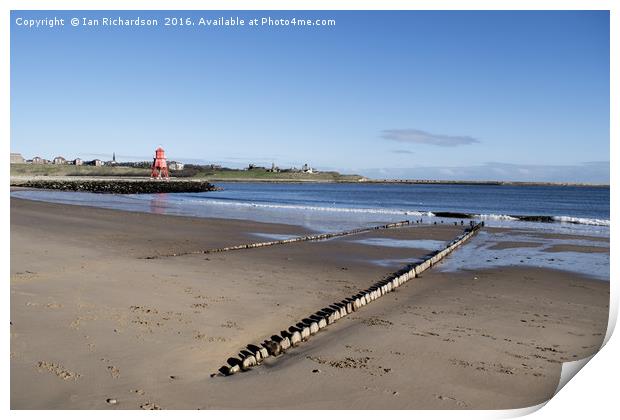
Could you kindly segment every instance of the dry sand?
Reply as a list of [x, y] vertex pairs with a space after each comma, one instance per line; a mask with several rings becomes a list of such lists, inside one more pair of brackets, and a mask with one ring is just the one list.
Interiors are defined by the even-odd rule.
[[190, 251], [263, 240], [250, 233], [306, 234], [300, 227], [239, 221], [162, 216], [11, 199], [11, 405], [12, 409], [65, 408], [177, 409], [186, 408], [515, 408], [533, 405], [550, 398], [557, 386], [562, 362], [587, 356], [599, 349], [606, 330], [610, 284], [567, 272], [526, 268], [512, 268], [453, 273], [430, 272], [319, 333], [307, 343], [247, 373], [226, 377], [210, 377], [223, 363], [247, 344], [262, 340], [332, 302], [341, 300], [430, 251], [423, 249], [363, 245], [356, 240], [374, 238], [450, 240], [462, 231], [460, 226], [416, 226], [324, 241], [205, 255], [144, 259], [148, 255]]

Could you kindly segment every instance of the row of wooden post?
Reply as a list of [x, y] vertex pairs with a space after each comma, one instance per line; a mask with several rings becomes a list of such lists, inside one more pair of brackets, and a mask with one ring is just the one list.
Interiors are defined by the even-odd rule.
[[266, 247], [283, 244], [308, 241], [316, 241], [370, 232], [376, 230], [388, 229], [407, 226], [412, 223], [408, 220], [365, 228], [361, 228], [338, 232], [300, 236], [282, 240], [277, 240], [237, 245], [226, 247], [203, 250], [175, 253], [147, 257], [144, 259], [152, 259], [164, 257], [170, 257], [186, 255], [201, 254], [206, 254], [238, 250]]
[[323, 308], [285, 330], [266, 339], [259, 345], [249, 344], [235, 357], [228, 358], [227, 363], [219, 369], [219, 373], [226, 376], [250, 369], [255, 366], [259, 365], [268, 357], [275, 357], [300, 344], [330, 325], [363, 307], [386, 294], [391, 292], [436, 264], [478, 232], [480, 228], [484, 226], [484, 222], [475, 225], [456, 238], [443, 249], [432, 254], [420, 263], [406, 266], [389, 278], [380, 281], [352, 296]]

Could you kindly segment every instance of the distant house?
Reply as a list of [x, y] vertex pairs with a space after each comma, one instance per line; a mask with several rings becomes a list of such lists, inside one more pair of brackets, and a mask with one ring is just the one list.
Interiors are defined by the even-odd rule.
[[35, 156], [32, 160], [32, 164], [43, 164], [47, 163], [47, 161], [41, 157]]
[[311, 174], [314, 173], [314, 169], [307, 165], [309, 164], [304, 164], [304, 166], [302, 168], [302, 172]]
[[271, 168], [266, 171], [276, 173], [280, 172], [280, 168], [275, 165], [273, 162]]
[[169, 162], [168, 163], [168, 168], [171, 170], [183, 170], [184, 168], [184, 164], [180, 162], [175, 161], [171, 161]]
[[75, 158], [77, 159], [74, 159], [72, 163], [77, 166], [79, 166], [83, 165], [83, 160], [79, 158]]
[[66, 159], [65, 158], [61, 156], [58, 156], [53, 159], [53, 164], [62, 165], [67, 163]]
[[25, 163], [25, 161], [23, 157], [20, 153], [11, 153], [10, 156], [10, 162], [11, 164], [16, 163]]
[[95, 166], [104, 166], [104, 162], [102, 160], [98, 159], [94, 159], [92, 162], [92, 165]]

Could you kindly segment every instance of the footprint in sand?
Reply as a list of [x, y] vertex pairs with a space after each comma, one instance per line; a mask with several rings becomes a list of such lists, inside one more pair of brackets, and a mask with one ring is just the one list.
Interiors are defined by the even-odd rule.
[[106, 367], [108, 368], [107, 369], [111, 376], [111, 377], [115, 379], [119, 377], [120, 375], [120, 371], [117, 367], [110, 365]]
[[225, 337], [218, 336], [212, 337], [214, 336], [209, 336], [207, 339], [208, 342], [226, 342], [231, 340]]
[[363, 320], [362, 323], [368, 326], [377, 326], [388, 327], [394, 324], [390, 321], [386, 320], [376, 317], [371, 317]]
[[146, 410], [161, 410], [161, 407], [154, 403], [148, 402], [146, 402], [140, 405], [140, 407], [141, 409]]
[[41, 371], [45, 370], [51, 373], [64, 380], [77, 380], [81, 375], [77, 373], [70, 371], [57, 363], [44, 361], [38, 361], [37, 366], [38, 370]]
[[228, 320], [226, 322], [220, 325], [221, 326], [219, 327], [232, 329], [233, 328], [237, 329], [241, 329], [236, 322]]
[[454, 397], [446, 396], [438, 394], [434, 394], [434, 396], [438, 399], [442, 401], [447, 401], [454, 402], [457, 406], [462, 407], [467, 407], [467, 405], [464, 401], [458, 400]]

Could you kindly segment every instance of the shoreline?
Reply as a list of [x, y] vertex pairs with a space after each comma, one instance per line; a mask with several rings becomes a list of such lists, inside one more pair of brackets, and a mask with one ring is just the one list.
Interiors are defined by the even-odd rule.
[[[526, 186], [571, 187], [600, 188], [610, 188], [610, 184], [589, 183], [555, 182], [503, 181], [479, 181], [475, 180], [471, 181], [459, 180], [454, 181], [446, 180], [400, 180], [378, 179], [342, 180], [332, 179], [292, 179], [280, 178], [276, 179], [250, 178], [242, 178], [212, 177], [208, 176], [204, 177], [179, 177], [171, 176], [171, 180], [201, 181], [205, 182], [258, 183], [309, 184], [309, 183], [326, 184], [375, 184], [396, 185], [400, 184], [421, 185], [459, 185], [482, 186]], [[78, 179], [82, 180], [97, 179], [118, 179], [122, 180], [135, 179], [150, 179], [147, 177], [138, 177], [134, 175], [119, 176], [115, 175], [104, 176], [98, 175], [55, 176], [51, 175], [11, 175], [11, 186], [16, 181], [31, 179], [35, 180], [48, 179]]]
[[301, 234], [308, 231], [298, 226], [234, 220], [170, 216], [11, 199], [11, 408], [117, 409], [314, 408], [424, 408], [462, 409], [517, 408], [542, 402], [554, 393], [562, 362], [589, 356], [600, 347], [607, 325], [610, 284], [574, 273], [530, 267], [497, 267], [446, 272], [433, 268], [372, 304], [334, 324], [306, 344], [258, 368], [234, 377], [210, 377], [230, 355], [320, 308], [372, 284], [402, 267], [403, 262], [422, 258], [430, 252], [428, 248], [378, 246], [379, 241], [451, 241], [462, 229], [451, 225], [422, 225], [367, 233], [320, 242], [299, 243], [207, 255], [190, 255], [144, 261], [143, 255], [234, 245], [257, 238], [256, 233], [276, 235]]

